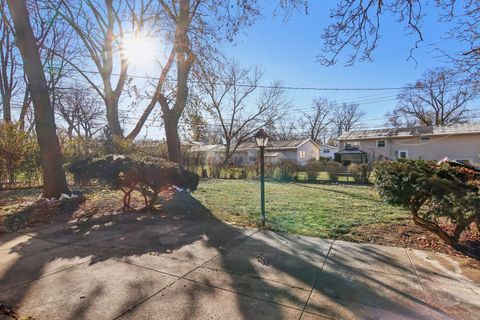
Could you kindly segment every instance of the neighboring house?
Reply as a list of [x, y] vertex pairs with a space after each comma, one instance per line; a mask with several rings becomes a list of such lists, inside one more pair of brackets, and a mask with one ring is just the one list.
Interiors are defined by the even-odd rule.
[[224, 159], [225, 146], [221, 144], [204, 144], [206, 145], [198, 144], [194, 144], [189, 151], [195, 153], [204, 158], [205, 164], [215, 164], [222, 163]]
[[339, 150], [336, 154], [335, 159], [344, 162], [373, 162], [383, 160], [391, 160], [401, 158], [421, 159], [430, 160], [440, 160], [444, 158], [463, 160], [472, 163], [480, 163], [480, 124], [465, 124], [463, 125], [443, 126], [441, 127], [423, 126], [408, 128], [399, 128], [372, 130], [366, 130], [346, 132], [338, 138], [339, 146]]
[[[309, 160], [313, 159], [318, 160], [320, 155], [320, 146], [310, 138], [306, 139], [298, 140], [269, 140], [265, 152], [265, 161], [268, 163], [276, 163], [282, 160], [293, 160], [302, 165], [306, 164]], [[257, 160], [259, 156], [259, 149], [255, 142], [243, 142], [234, 153], [232, 159], [234, 163], [239, 165], [254, 164]]]
[[[287, 159], [296, 161], [299, 164], [305, 164], [311, 159], [318, 160], [320, 155], [320, 147], [317, 143], [310, 139], [304, 139], [302, 140], [285, 140], [269, 141], [265, 151], [265, 161], [268, 163], [275, 163]], [[230, 162], [237, 165], [248, 165], [255, 164], [259, 157], [259, 149], [255, 142], [244, 142], [239, 146], [232, 155]], [[220, 162], [224, 159], [225, 145], [196, 145], [191, 148], [189, 152], [197, 152], [205, 156], [207, 163]]]
[[331, 145], [324, 144], [320, 145], [320, 152], [319, 156], [322, 158], [334, 159], [334, 155], [338, 152], [338, 147]]

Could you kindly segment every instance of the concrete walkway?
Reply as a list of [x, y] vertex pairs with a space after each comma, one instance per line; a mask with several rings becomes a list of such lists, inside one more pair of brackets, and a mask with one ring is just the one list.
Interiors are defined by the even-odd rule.
[[25, 233], [15, 233], [0, 238], [0, 304], [16, 307], [19, 316], [30, 316], [36, 319], [451, 319], [476, 319], [480, 313], [480, 270], [469, 266], [469, 261], [432, 253], [406, 249], [319, 239], [235, 227], [214, 219], [192, 220], [149, 215], [130, 214], [97, 221], [52, 226]]

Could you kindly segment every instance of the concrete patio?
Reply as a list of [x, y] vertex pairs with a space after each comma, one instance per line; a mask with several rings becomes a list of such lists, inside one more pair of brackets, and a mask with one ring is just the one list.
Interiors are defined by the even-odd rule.
[[10, 234], [0, 238], [0, 303], [5, 306], [14, 306], [19, 316], [30, 316], [36, 319], [475, 319], [480, 313], [480, 272], [474, 262], [433, 253], [406, 249], [319, 239], [240, 228], [212, 219], [191, 219], [133, 213], [89, 221], [49, 226], [28, 232]]

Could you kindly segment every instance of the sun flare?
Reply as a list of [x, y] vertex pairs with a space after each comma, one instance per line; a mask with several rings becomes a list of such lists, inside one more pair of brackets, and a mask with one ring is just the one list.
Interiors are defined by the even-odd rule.
[[137, 34], [130, 37], [126, 37], [123, 41], [122, 45], [122, 49], [125, 56], [128, 60], [130, 64], [141, 66], [147, 65], [152, 62], [153, 62], [155, 53], [154, 40], [142, 34]]

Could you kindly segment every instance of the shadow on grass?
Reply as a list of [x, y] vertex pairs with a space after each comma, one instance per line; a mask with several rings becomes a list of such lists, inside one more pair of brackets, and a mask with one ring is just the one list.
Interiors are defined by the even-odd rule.
[[[373, 198], [360, 195], [356, 193], [349, 192], [322, 187], [325, 186], [331, 186], [335, 184], [316, 184], [314, 185], [322, 186], [321, 188], [315, 187], [312, 185], [296, 183], [291, 183], [293, 184], [300, 187], [317, 190], [321, 190], [333, 193], [338, 194], [344, 195], [352, 198], [370, 202], [377, 203], [378, 201], [377, 199], [373, 199]], [[350, 185], [362, 186], [366, 186], [368, 185], [351, 184]]]
[[[0, 304], [19, 307], [20, 316], [32, 316], [39, 319], [129, 319], [202, 319], [211, 317], [249, 319], [299, 319], [305, 310], [335, 318], [354, 317], [371, 317], [374, 308], [382, 308], [372, 318], [385, 318], [389, 315], [397, 315], [407, 319], [449, 318], [445, 313], [423, 301], [423, 293], [410, 294], [380, 280], [370, 273], [349, 267], [350, 260], [341, 256], [330, 262], [334, 269], [324, 269], [332, 243], [326, 240], [301, 238], [289, 235], [239, 228], [220, 221], [206, 208], [188, 193], [180, 192], [162, 206], [161, 210], [149, 212], [126, 212], [118, 215], [43, 227], [30, 233], [15, 233], [0, 238], [2, 261], [0, 272]], [[372, 259], [403, 271], [402, 266], [380, 252], [365, 250], [366, 263]], [[348, 278], [346, 274], [354, 274], [355, 280]]]

